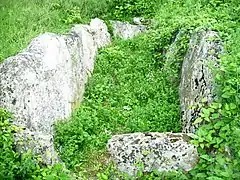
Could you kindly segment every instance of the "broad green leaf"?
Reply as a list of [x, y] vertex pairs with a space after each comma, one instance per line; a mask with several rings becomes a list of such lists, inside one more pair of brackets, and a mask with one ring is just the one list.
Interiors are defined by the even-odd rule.
[[213, 115], [212, 113], [212, 117], [215, 119], [219, 118], [219, 114], [218, 113], [214, 113]]
[[199, 118], [196, 119], [193, 124], [196, 125], [194, 124], [198, 124], [202, 122], [203, 120], [203, 119], [199, 117]]
[[236, 109], [237, 108], [236, 104], [232, 103], [230, 103], [230, 109]]

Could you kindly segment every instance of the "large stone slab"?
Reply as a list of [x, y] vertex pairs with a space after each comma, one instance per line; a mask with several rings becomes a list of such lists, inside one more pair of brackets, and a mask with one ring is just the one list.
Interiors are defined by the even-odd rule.
[[[116, 164], [119, 170], [123, 172], [127, 173], [132, 176], [136, 175], [137, 171], [141, 170], [144, 172], [150, 172], [156, 170], [160, 172], [165, 171], [170, 171], [178, 169], [182, 169], [186, 171], [190, 170], [195, 166], [198, 161], [198, 156], [196, 148], [191, 144], [189, 142], [190, 134], [178, 133], [133, 133], [131, 134], [115, 135], [109, 141], [107, 146], [112, 159]], [[142, 170], [138, 164], [142, 164], [144, 168]]]
[[223, 46], [221, 42], [217, 33], [213, 31], [203, 31], [194, 35], [193, 35], [190, 41], [190, 46], [187, 54], [185, 57], [182, 67], [182, 71], [180, 89], [180, 99], [182, 115], [182, 122], [183, 132], [195, 132], [199, 125], [193, 125], [194, 121], [201, 115], [199, 115], [202, 109], [199, 105], [204, 101], [205, 105], [209, 105], [213, 101], [214, 97], [213, 90], [214, 85], [214, 81], [210, 66], [218, 68], [217, 61], [220, 55], [223, 50]]
[[113, 21], [111, 21], [113, 28], [113, 33], [115, 37], [119, 37], [124, 39], [126, 39], [124, 40], [129, 39], [141, 33], [146, 31], [146, 26], [144, 25], [133, 25], [127, 22]]
[[53, 144], [53, 124], [58, 120], [68, 118], [72, 112], [81, 102], [84, 91], [84, 87], [87, 80], [93, 71], [95, 58], [97, 54], [97, 49], [110, 43], [110, 35], [107, 30], [107, 27], [101, 19], [93, 19], [89, 25], [78, 25], [74, 26], [69, 34], [65, 35], [59, 35], [51, 33], [47, 33], [43, 34], [31, 41], [27, 48], [20, 53], [13, 57], [7, 58], [4, 62], [0, 64], [0, 107], [4, 108], [13, 113], [15, 117], [14, 123], [19, 126], [22, 126], [25, 130], [17, 135], [16, 140], [22, 142], [19, 148], [24, 150], [31, 149], [35, 152], [42, 155], [43, 159], [46, 164], [51, 164], [57, 162], [58, 160]]

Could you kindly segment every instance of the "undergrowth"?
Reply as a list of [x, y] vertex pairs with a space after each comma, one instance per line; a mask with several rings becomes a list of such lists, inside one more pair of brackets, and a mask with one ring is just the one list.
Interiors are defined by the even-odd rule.
[[[64, 122], [57, 124], [55, 139], [62, 158], [67, 164], [71, 168], [84, 162], [92, 154], [89, 151], [104, 149], [107, 141], [112, 135], [117, 134], [136, 132], [164, 132], [168, 131], [181, 132], [178, 94], [178, 83], [179, 79], [175, 78], [175, 82], [170, 83], [166, 75], [163, 71], [163, 65], [157, 57], [159, 43], [163, 43], [159, 37], [159, 42], [154, 43], [152, 40], [156, 38], [160, 34], [151, 33], [149, 34], [140, 36], [128, 41], [123, 41], [119, 40], [115, 41], [113, 45], [100, 51], [96, 62], [95, 69], [86, 89], [83, 102], [77, 111], [73, 116], [69, 122]], [[171, 32], [168, 37], [172, 37]]]
[[[171, 69], [170, 73], [161, 71], [166, 59], [164, 55], [172, 41], [171, 37], [174, 37], [174, 33], [182, 32], [195, 33], [201, 30], [214, 30], [218, 32], [225, 45], [225, 52], [219, 62], [221, 68], [215, 69], [216, 83], [216, 93], [219, 98], [212, 104], [204, 109], [200, 118], [196, 120], [196, 123], [206, 123], [195, 133], [199, 136], [191, 141], [197, 146], [200, 157], [199, 164], [189, 172], [156, 173], [154, 172], [149, 174], [139, 173], [137, 179], [238, 179], [240, 171], [239, 160], [239, 107], [239, 58], [239, 50], [237, 45], [239, 42], [239, 19], [233, 12], [239, 12], [239, 6], [236, 1], [223, 2], [221, 1], [188, 1], [184, 2], [180, 1], [172, 1], [162, 5], [155, 17], [156, 22], [151, 32], [145, 35], [146, 39], [150, 40], [149, 44], [143, 40], [141, 36], [131, 41], [124, 42], [124, 43], [136, 41], [133, 51], [131, 44], [126, 45], [116, 50], [117, 46], [111, 47], [104, 50], [104, 60], [101, 54], [97, 62], [95, 74], [98, 69], [98, 65], [99, 61], [103, 62], [113, 56], [113, 62], [118, 59], [116, 68], [121, 68], [122, 64], [115, 52], [120, 53], [127, 52], [127, 58], [123, 54], [120, 59], [131, 60], [132, 53], [138, 55], [134, 49], [144, 50], [144, 55], [151, 51], [152, 58], [144, 57], [144, 65], [147, 59], [151, 60], [151, 64], [155, 64], [155, 66], [146, 66], [148, 70], [154, 71], [157, 64], [157, 69], [160, 73], [160, 77], [164, 77], [163, 82], [168, 82], [169, 76], [173, 76], [176, 83], [178, 78], [173, 74], [177, 74], [178, 66]], [[105, 121], [100, 124], [104, 124], [105, 132], [100, 130], [99, 133], [105, 134], [105, 144], [110, 135], [115, 134], [114, 131], [118, 133], [155, 130], [161, 132], [169, 129], [158, 128], [153, 121], [150, 125], [156, 126], [152, 129], [146, 128], [149, 123], [143, 119], [148, 115], [148, 110], [152, 108], [148, 107], [149, 101], [143, 101], [147, 111], [142, 111], [141, 117], [144, 128], [139, 128], [135, 124], [130, 125], [130, 131], [124, 131], [124, 126], [122, 127], [123, 131], [117, 129], [113, 131], [106, 129], [110, 126], [105, 126]], [[107, 89], [112, 89], [111, 93], [115, 92], [109, 81], [104, 89], [104, 79], [98, 74], [102, 86], [93, 85], [104, 93], [94, 93], [93, 99], [98, 100], [102, 102], [106, 101], [107, 107], [109, 98]], [[97, 174], [100, 179], [109, 179], [113, 178], [114, 170], [105, 168]], [[82, 158], [87, 150], [87, 158], [91, 157], [91, 152], [88, 148], [91, 142], [85, 146], [81, 146], [87, 148], [82, 150]], [[111, 71], [107, 68], [107, 72], [102, 67], [101, 69], [102, 74], [114, 78], [115, 74], [111, 75]], [[86, 99], [85, 102], [89, 101], [89, 90], [91, 90], [91, 83], [95, 79], [90, 80], [89, 88], [85, 95]], [[137, 67], [132, 61], [129, 66], [133, 72]], [[143, 86], [139, 84], [137, 89], [127, 88], [136, 93]], [[132, 97], [128, 97], [128, 93], [123, 92], [126, 101], [130, 101]], [[143, 90], [151, 96], [151, 86]], [[186, 40], [183, 39], [179, 45], [186, 48]], [[181, 62], [185, 51], [181, 52], [179, 57]], [[170, 101], [160, 105], [165, 109]], [[98, 145], [90, 147], [93, 152], [96, 147], [102, 147]], [[158, 123], [164, 122], [165, 117], [159, 119]], [[121, 124], [121, 115], [118, 119], [117, 124]], [[123, 86], [127, 83], [130, 78], [124, 80]], [[130, 117], [126, 122], [135, 122]], [[127, 109], [132, 110], [132, 106], [125, 106]], [[106, 118], [106, 122], [110, 122], [111, 118]], [[144, 70], [138, 77], [145, 74]], [[151, 97], [147, 96], [147, 100], [152, 100]], [[71, 123], [76, 122], [75, 116]], [[85, 106], [84, 102], [79, 112]], [[120, 11], [118, 17], [121, 17], [122, 12]], [[161, 92], [161, 99], [165, 94]], [[77, 117], [82, 117], [82, 112]], [[144, 46], [150, 44], [150, 48]], [[168, 87], [165, 83], [162, 87]], [[89, 106], [94, 103], [91, 100]], [[102, 135], [96, 135], [96, 139]], [[102, 166], [95, 170], [101, 170]], [[127, 76], [124, 71], [123, 77]], [[119, 97], [115, 93], [114, 97]], [[98, 122], [98, 118], [93, 122]], [[94, 162], [90, 164], [94, 167]], [[125, 175], [123, 179], [128, 179]], [[117, 114], [122, 111], [116, 111]], [[158, 93], [157, 90], [152, 92]], [[136, 73], [132, 73], [132, 77]], [[162, 112], [160, 108], [158, 112]], [[120, 174], [116, 176], [122, 177]], [[142, 65], [140, 60], [139, 65]], [[68, 160], [70, 156], [65, 159]], [[125, 5], [129, 8], [129, 5]]]

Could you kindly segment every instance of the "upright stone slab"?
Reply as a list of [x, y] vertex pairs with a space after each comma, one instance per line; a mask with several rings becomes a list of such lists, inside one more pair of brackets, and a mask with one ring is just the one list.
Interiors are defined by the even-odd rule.
[[101, 19], [95, 19], [88, 25], [76, 25], [68, 35], [59, 35], [51, 33], [47, 33], [43, 34], [31, 41], [27, 48], [17, 55], [9, 58], [0, 64], [0, 107], [4, 108], [13, 113], [15, 117], [14, 122], [17, 126], [21, 126], [25, 129], [16, 135], [16, 141], [23, 141], [23, 145], [16, 146], [21, 150], [31, 149], [36, 153], [42, 155], [44, 163], [48, 164], [52, 164], [59, 161], [53, 145], [53, 124], [58, 120], [68, 118], [71, 114], [73, 109], [81, 103], [85, 84], [89, 76], [93, 70], [95, 58], [97, 54], [97, 49], [110, 43], [110, 35], [107, 30], [107, 27]]
[[217, 59], [219, 58], [219, 54], [223, 51], [223, 47], [217, 33], [213, 31], [204, 31], [197, 34], [193, 35], [190, 41], [190, 46], [187, 54], [185, 57], [182, 67], [182, 71], [180, 89], [180, 99], [182, 115], [182, 122], [183, 132], [195, 132], [199, 125], [193, 125], [194, 121], [198, 118], [202, 108], [198, 105], [205, 99], [205, 105], [209, 105], [213, 101], [214, 97], [213, 90], [213, 75], [209, 67], [212, 66], [218, 68], [217, 63]]
[[139, 34], [140, 33], [145, 32], [146, 30], [146, 26], [144, 25], [133, 25], [127, 22], [113, 21], [111, 21], [113, 28], [113, 33], [115, 37], [120, 37], [126, 40], [127, 39], [129, 39]]
[[133, 133], [131, 134], [115, 135], [109, 140], [108, 145], [108, 150], [111, 156], [111, 158], [116, 164], [119, 170], [128, 174], [131, 176], [135, 176], [138, 170], [145, 172], [150, 172], [156, 170], [160, 172], [165, 171], [170, 171], [178, 169], [182, 169], [186, 171], [190, 170], [195, 166], [198, 161], [198, 157], [197, 150], [193, 145], [189, 143], [190, 134], [178, 133]]
[[[180, 70], [181, 65], [182, 63], [182, 59], [179, 58], [179, 48], [180, 44], [184, 42], [184, 38], [185, 40], [188, 35], [186, 32], [180, 30], [175, 36], [172, 41], [172, 42], [169, 47], [166, 53], [165, 54], [165, 59], [164, 68], [163, 66], [164, 71], [169, 72], [169, 70], [173, 69], [177, 71]], [[170, 73], [169, 75], [171, 75]]]

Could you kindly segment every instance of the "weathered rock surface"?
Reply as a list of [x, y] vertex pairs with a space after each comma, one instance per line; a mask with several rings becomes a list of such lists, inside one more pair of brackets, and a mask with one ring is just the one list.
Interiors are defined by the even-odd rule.
[[[189, 143], [190, 134], [176, 133], [133, 133], [131, 134], [115, 135], [109, 140], [108, 145], [108, 149], [112, 159], [116, 164], [120, 171], [127, 173], [132, 176], [136, 175], [138, 170], [142, 170], [145, 172], [150, 172], [154, 170], [160, 171], [169, 171], [178, 169], [182, 169], [188, 171], [192, 169], [198, 161], [198, 156], [197, 151], [195, 147]], [[143, 164], [144, 169], [142, 169], [136, 164]]]
[[186, 35], [185, 32], [179, 30], [173, 39], [172, 43], [170, 45], [168, 50], [165, 54], [165, 58], [164, 69], [165, 71], [169, 71], [171, 69], [176, 69], [178, 70], [182, 62], [179, 61], [179, 56], [178, 58], [179, 51], [179, 47], [182, 40]]
[[133, 25], [127, 22], [113, 21], [111, 21], [113, 28], [113, 33], [115, 37], [120, 37], [124, 39], [129, 39], [139, 34], [140, 33], [145, 32], [146, 30], [146, 26], [144, 25]]
[[53, 144], [53, 124], [58, 120], [68, 118], [71, 114], [73, 109], [81, 102], [85, 84], [89, 76], [93, 70], [95, 58], [97, 54], [97, 49], [110, 43], [110, 35], [104, 22], [98, 19], [93, 19], [89, 25], [76, 25], [68, 35], [58, 35], [51, 33], [47, 33], [43, 34], [31, 41], [27, 48], [17, 55], [6, 59], [0, 66], [0, 106], [13, 113], [15, 117], [14, 123], [20, 126], [24, 127], [24, 131], [16, 136], [16, 141], [23, 140], [23, 144], [19, 149], [33, 149], [35, 153], [41, 154], [45, 163], [50, 164], [57, 162], [58, 160]]
[[133, 19], [133, 23], [137, 25], [142, 25], [145, 20], [146, 22], [145, 18], [141, 17], [134, 17]]
[[223, 50], [222, 44], [216, 32], [212, 31], [204, 31], [197, 34], [193, 35], [190, 42], [190, 46], [187, 54], [185, 57], [182, 67], [182, 71], [180, 89], [180, 99], [182, 115], [183, 126], [183, 132], [194, 132], [198, 126], [193, 124], [197, 117], [198, 118], [202, 108], [198, 106], [205, 98], [205, 105], [210, 104], [213, 100], [214, 96], [213, 91], [213, 76], [209, 65], [217, 66], [217, 61], [216, 61]]

